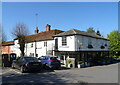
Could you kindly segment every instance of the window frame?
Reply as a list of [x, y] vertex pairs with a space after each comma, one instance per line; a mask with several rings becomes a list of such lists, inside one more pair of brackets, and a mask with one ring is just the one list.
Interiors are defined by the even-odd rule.
[[33, 48], [33, 42], [31, 45], [31, 48]]
[[62, 38], [62, 46], [67, 46], [67, 38], [68, 37], [64, 36]]
[[47, 41], [44, 41], [44, 47], [47, 47]]

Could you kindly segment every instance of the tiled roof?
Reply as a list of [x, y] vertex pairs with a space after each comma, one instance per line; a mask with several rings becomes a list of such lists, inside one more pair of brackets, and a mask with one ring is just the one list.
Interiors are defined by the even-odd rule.
[[54, 29], [53, 30], [41, 32], [36, 34], [26, 36], [26, 41], [29, 42], [40, 41], [45, 40], [49, 40], [53, 39], [53, 36], [62, 32], [65, 32], [60, 30]]
[[3, 41], [2, 46], [5, 46], [14, 45], [14, 41], [9, 41], [8, 42], [4, 42]]
[[95, 34], [89, 33], [84, 31], [76, 30], [78, 29], [74, 29], [60, 33], [56, 35], [53, 36], [56, 37], [54, 36], [58, 37], [56, 36], [62, 36], [75, 35], [79, 35], [91, 37], [100, 39], [109, 40], [105, 38]]

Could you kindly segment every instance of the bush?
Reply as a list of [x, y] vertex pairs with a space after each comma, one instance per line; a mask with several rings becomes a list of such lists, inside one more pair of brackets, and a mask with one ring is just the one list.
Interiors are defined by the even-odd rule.
[[68, 67], [68, 64], [72, 64], [72, 60], [68, 59], [66, 62], [66, 67]]
[[68, 65], [69, 64], [72, 64], [72, 60], [68, 59], [70, 60], [67, 60]]
[[16, 59], [17, 60], [21, 58], [21, 57], [18, 56]]
[[82, 61], [78, 61], [78, 64], [84, 64], [84, 62]]

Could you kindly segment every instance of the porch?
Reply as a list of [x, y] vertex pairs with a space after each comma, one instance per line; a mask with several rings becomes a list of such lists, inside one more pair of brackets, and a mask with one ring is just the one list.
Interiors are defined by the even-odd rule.
[[62, 62], [63, 60], [63, 64], [66, 65], [66, 59], [69, 58], [75, 58], [75, 67], [77, 67], [77, 62], [79, 61], [83, 61], [85, 66], [85, 64], [90, 64], [90, 66], [100, 65], [101, 64], [102, 65], [103, 60], [105, 64], [106, 63], [109, 63], [111, 61], [111, 57], [110, 56], [109, 57], [110, 53], [109, 51], [57, 51], [56, 50], [55, 55], [59, 57]]

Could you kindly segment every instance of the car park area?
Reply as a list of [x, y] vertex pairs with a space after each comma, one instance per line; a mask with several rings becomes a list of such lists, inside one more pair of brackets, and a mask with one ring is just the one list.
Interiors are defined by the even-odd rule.
[[42, 64], [38, 59], [34, 57], [30, 57], [24, 56], [25, 57], [20, 57], [15, 60], [13, 60], [11, 68], [12, 66], [13, 70], [14, 68], [21, 69], [19, 70], [23, 73], [24, 72], [35, 70], [37, 71], [37, 70], [40, 71], [38, 70], [42, 70]]
[[3, 85], [5, 83], [118, 83], [118, 69], [119, 63], [114, 63], [116, 64], [105, 65], [101, 66], [97, 66], [85, 68], [73, 68], [69, 69], [65, 68], [62, 67], [61, 69], [57, 70], [43, 70], [39, 72], [35, 72], [21, 73], [20, 70], [16, 69], [12, 69], [8, 67], [4, 67], [2, 71], [2, 81]]
[[42, 56], [37, 59], [43, 64], [43, 65], [46, 69], [50, 68], [59, 69], [61, 67], [61, 63], [60, 62], [57, 58], [58, 57], [52, 57], [54, 56], [50, 57], [52, 56]]

